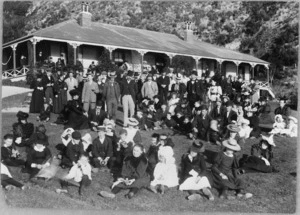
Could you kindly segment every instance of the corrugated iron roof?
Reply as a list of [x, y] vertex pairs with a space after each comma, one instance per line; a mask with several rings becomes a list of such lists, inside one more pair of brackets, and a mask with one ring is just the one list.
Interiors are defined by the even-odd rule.
[[239, 53], [239, 52], [228, 49], [200, 41], [194, 41], [192, 44], [182, 40], [175, 35], [171, 34], [140, 29], [107, 24], [96, 22], [92, 22], [90, 27], [85, 26], [85, 27], [80, 26], [75, 20], [69, 20], [35, 32], [31, 36], [43, 37], [45, 38], [62, 40], [75, 41], [82, 43], [90, 43], [132, 49], [138, 49], [156, 52], [164, 52], [192, 56], [200, 56], [206, 58], [212, 58], [214, 59], [219, 58], [228, 60], [259, 63], [260, 64], [267, 64], [269, 63], [251, 55]]

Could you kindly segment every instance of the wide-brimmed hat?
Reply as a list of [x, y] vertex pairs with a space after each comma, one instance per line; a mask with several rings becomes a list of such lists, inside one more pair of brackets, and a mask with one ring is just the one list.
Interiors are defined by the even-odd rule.
[[73, 97], [77, 95], [78, 97], [80, 95], [79, 91], [75, 89], [74, 89], [70, 91], [69, 90], [69, 94]]
[[128, 125], [135, 126], [137, 126], [139, 124], [138, 120], [137, 120], [134, 118], [128, 118]]
[[293, 117], [294, 116], [289, 116], [288, 119], [294, 121], [295, 124], [299, 123], [298, 122], [297, 118]]
[[24, 120], [28, 118], [29, 116], [29, 114], [21, 111], [17, 111], [19, 112], [15, 115], [21, 120]]
[[74, 131], [71, 135], [73, 139], [78, 140], [82, 139], [81, 138], [81, 133], [78, 131]]
[[224, 140], [222, 143], [223, 146], [234, 151], [240, 151], [241, 149], [240, 145], [239, 145], [235, 139], [226, 139], [228, 140]]
[[97, 132], [102, 131], [106, 132], [104, 131], [106, 131], [106, 127], [104, 126], [98, 126], [96, 127], [97, 131]]
[[261, 134], [262, 140], [264, 140], [270, 145], [274, 146], [275, 147], [276, 146], [274, 142], [274, 137], [273, 139], [274, 134], [272, 134], [269, 136], [265, 136]]
[[190, 151], [196, 152], [199, 153], [199, 152], [201, 153], [205, 151], [205, 146], [203, 141], [201, 140], [196, 141], [198, 142], [194, 141], [193, 143], [191, 147], [190, 146]]
[[283, 118], [281, 114], [277, 114], [277, 116], [276, 114], [274, 118], [275, 122], [276, 122], [279, 117], [280, 121], [283, 121]]
[[234, 132], [237, 133], [241, 130], [240, 129], [237, 125], [233, 124], [229, 124], [228, 126], [227, 124], [227, 128], [230, 132]]
[[218, 121], [216, 120], [211, 120], [210, 124], [210, 128], [214, 131], [218, 131], [217, 132], [219, 131], [218, 126]]

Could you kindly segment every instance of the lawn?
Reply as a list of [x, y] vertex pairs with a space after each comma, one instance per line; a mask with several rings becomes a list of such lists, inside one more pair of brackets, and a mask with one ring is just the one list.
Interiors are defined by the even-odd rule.
[[[245, 182], [247, 191], [253, 193], [253, 198], [246, 200], [219, 200], [217, 191], [213, 188], [213, 192], [216, 197], [213, 202], [204, 199], [200, 201], [189, 202], [185, 198], [188, 194], [174, 189], [170, 189], [163, 195], [155, 194], [145, 189], [138, 193], [136, 197], [130, 200], [126, 199], [124, 196], [126, 192], [120, 192], [114, 200], [101, 198], [98, 194], [100, 190], [109, 190], [109, 187], [112, 183], [112, 178], [110, 174], [101, 172], [92, 175], [92, 184], [88, 189], [89, 197], [85, 199], [80, 198], [77, 188], [73, 187], [69, 188], [69, 194], [57, 195], [54, 190], [60, 186], [57, 178], [47, 182], [39, 181], [37, 185], [33, 185], [30, 189], [20, 192], [19, 190], [5, 191], [7, 202], [12, 207], [55, 208], [64, 209], [86, 209], [109, 210], [120, 210], [124, 211], [133, 210], [156, 212], [166, 211], [173, 212], [186, 212], [190, 211], [199, 212], [225, 212], [278, 213], [295, 213], [296, 203], [296, 178], [294, 174], [297, 168], [297, 156], [296, 151], [297, 139], [293, 138], [275, 137], [275, 142], [277, 146], [274, 150], [274, 163], [280, 171], [279, 173], [266, 174], [260, 173], [251, 173], [240, 176]], [[55, 145], [61, 142], [60, 135], [63, 130], [63, 126], [54, 126], [46, 122], [47, 133], [49, 136], [51, 150], [54, 156], [57, 152]], [[179, 164], [182, 154], [187, 151], [191, 143], [185, 136], [171, 136], [175, 144], [174, 150], [177, 164]], [[2, 113], [2, 135], [12, 131], [12, 125], [16, 120], [15, 113]], [[216, 153], [219, 149], [217, 146], [210, 145], [206, 145], [207, 165], [210, 166], [211, 155]], [[148, 132], [142, 131], [143, 142], [147, 149], [150, 143], [150, 138], [153, 132]], [[251, 145], [260, 140], [255, 139], [253, 140], [248, 140], [244, 151], [250, 153]], [[21, 180], [22, 176], [18, 168], [11, 168], [12, 173], [17, 179]], [[37, 125], [36, 118], [36, 113], [29, 116], [29, 121]], [[86, 132], [90, 132], [93, 138], [96, 137], [96, 132], [82, 131], [82, 135]], [[53, 114], [50, 121], [54, 122], [57, 116]], [[173, 133], [169, 130], [156, 132], [159, 133]], [[120, 118], [122, 112], [118, 111], [118, 117]]]

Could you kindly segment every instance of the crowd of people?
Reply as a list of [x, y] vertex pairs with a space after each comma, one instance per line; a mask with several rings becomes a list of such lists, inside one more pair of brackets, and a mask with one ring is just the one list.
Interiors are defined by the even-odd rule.
[[[114, 176], [110, 191], [100, 191], [99, 195], [105, 198], [114, 198], [123, 189], [130, 190], [125, 196], [130, 199], [136, 195], [140, 189], [147, 188], [155, 193], [159, 192], [164, 194], [167, 188], [177, 187], [182, 191], [188, 191], [188, 200], [196, 200], [205, 197], [210, 200], [215, 200], [210, 189], [215, 188], [220, 192], [220, 199], [249, 198], [253, 195], [245, 191], [245, 183], [239, 178], [240, 174], [255, 171], [267, 173], [278, 172], [278, 168], [272, 164], [274, 142], [273, 135], [297, 136], [297, 119], [291, 115], [290, 110], [286, 103], [286, 98], [280, 98], [280, 106], [275, 109], [275, 120], [270, 115], [271, 110], [267, 97], [261, 96], [256, 104], [251, 97], [258, 88], [254, 78], [248, 84], [240, 77], [227, 77], [216, 74], [212, 78], [203, 74], [200, 78], [195, 70], [188, 76], [183, 72], [173, 73], [167, 67], [158, 73], [154, 66], [151, 71], [139, 73], [121, 69], [117, 71], [103, 71], [99, 74], [91, 67], [85, 76], [79, 71], [55, 71], [48, 69], [38, 74], [32, 85], [34, 89], [30, 107], [30, 113], [39, 113], [37, 120], [45, 122], [50, 120], [52, 112], [57, 114], [57, 118], [52, 125], [64, 125], [64, 131], [61, 135], [62, 144], [56, 148], [61, 152], [57, 155], [61, 168], [67, 170], [67, 174], [60, 178], [61, 187], [56, 190], [59, 194], [68, 192], [67, 187], [76, 184], [81, 195], [85, 195], [85, 188], [91, 184], [93, 175], [108, 171]], [[29, 114], [20, 111], [17, 115], [18, 122], [13, 125], [13, 134], [5, 134], [1, 154], [1, 176], [1, 183], [4, 188], [9, 189], [14, 186], [24, 189], [24, 185], [12, 178], [6, 166], [22, 167], [22, 174], [29, 174], [29, 180], [39, 177], [39, 172], [51, 167], [52, 155], [46, 130], [42, 124], [35, 128], [33, 124], [27, 121]], [[173, 148], [177, 146], [171, 138], [175, 135], [185, 135], [192, 143], [187, 152], [182, 154], [179, 167], [177, 166]], [[218, 145], [220, 150], [216, 157], [212, 158], [213, 162], [210, 171], [206, 166], [205, 147], [209, 144]], [[260, 138], [259, 143], [253, 145], [250, 152], [245, 152], [245, 143], [247, 138]], [[154, 131], [149, 149], [141, 135], [143, 131]], [[19, 159], [18, 147], [26, 147], [27, 160]], [[262, 135], [261, 124], [268, 124], [272, 127], [267, 135]], [[117, 118], [118, 106], [123, 106], [123, 121]], [[156, 130], [173, 130], [172, 135], [166, 133], [156, 134]], [[97, 132], [98, 136], [93, 141], [90, 132]], [[236, 190], [235, 195], [230, 195], [227, 190]], [[117, 133], [117, 123], [122, 129]]]

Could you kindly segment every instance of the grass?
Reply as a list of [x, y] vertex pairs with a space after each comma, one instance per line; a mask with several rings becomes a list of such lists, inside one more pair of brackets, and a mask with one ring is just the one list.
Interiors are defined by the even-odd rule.
[[25, 99], [28, 97], [28, 93], [29, 92], [25, 93], [9, 96], [2, 99], [2, 109], [4, 109], [14, 107], [21, 107], [24, 103]]
[[[109, 187], [112, 183], [112, 178], [109, 173], [99, 173], [91, 175], [93, 179], [91, 185], [88, 189], [89, 196], [85, 199], [81, 199], [78, 194], [78, 189], [74, 187], [69, 188], [69, 194], [63, 194], [59, 195], [55, 193], [55, 189], [60, 187], [57, 179], [53, 179], [47, 182], [41, 181], [30, 189], [20, 192], [19, 190], [5, 191], [6, 198], [9, 205], [15, 207], [22, 207], [72, 209], [76, 209], [119, 210], [125, 211], [134, 210], [156, 212], [230, 212], [281, 213], [294, 213], [296, 206], [296, 178], [289, 173], [296, 172], [297, 159], [296, 150], [297, 141], [296, 138], [275, 137], [275, 142], [277, 146], [274, 149], [274, 163], [280, 171], [279, 173], [266, 174], [260, 173], [250, 173], [241, 176], [246, 185], [246, 190], [254, 194], [253, 199], [243, 200], [222, 200], [218, 198], [218, 193], [214, 188], [212, 191], [216, 198], [213, 202], [206, 200], [199, 202], [190, 202], [185, 199], [188, 193], [179, 191], [175, 188], [169, 189], [164, 196], [153, 193], [145, 189], [138, 193], [136, 197], [130, 200], [125, 198], [126, 191], [119, 193], [115, 199], [111, 200], [102, 198], [97, 195], [101, 190], [109, 190]], [[50, 123], [46, 123], [47, 133], [49, 136], [50, 148], [54, 156], [57, 152], [55, 145], [61, 142], [60, 135], [63, 131], [63, 126], [51, 126]], [[179, 164], [180, 160], [182, 154], [187, 151], [191, 143], [185, 136], [171, 136], [175, 144], [174, 151], [177, 164]], [[10, 133], [12, 129], [12, 125], [16, 120], [15, 113], [4, 113], [2, 116], [2, 134]], [[144, 145], [148, 148], [150, 144], [150, 138], [153, 132], [149, 132], [141, 131]], [[258, 139], [247, 140], [244, 152], [250, 153], [251, 145], [258, 142]], [[17, 179], [21, 180], [22, 176], [18, 168], [11, 168], [12, 175]], [[217, 152], [219, 147], [211, 145], [205, 145], [208, 152]], [[36, 114], [30, 114], [29, 122], [35, 122]], [[90, 132], [94, 139], [97, 133], [87, 130], [80, 133]], [[50, 121], [52, 122], [56, 120], [57, 115], [53, 114]], [[122, 113], [118, 111], [118, 118], [121, 118]], [[172, 132], [169, 130], [156, 132], [158, 133], [167, 132]], [[209, 167], [212, 164], [207, 163]]]

